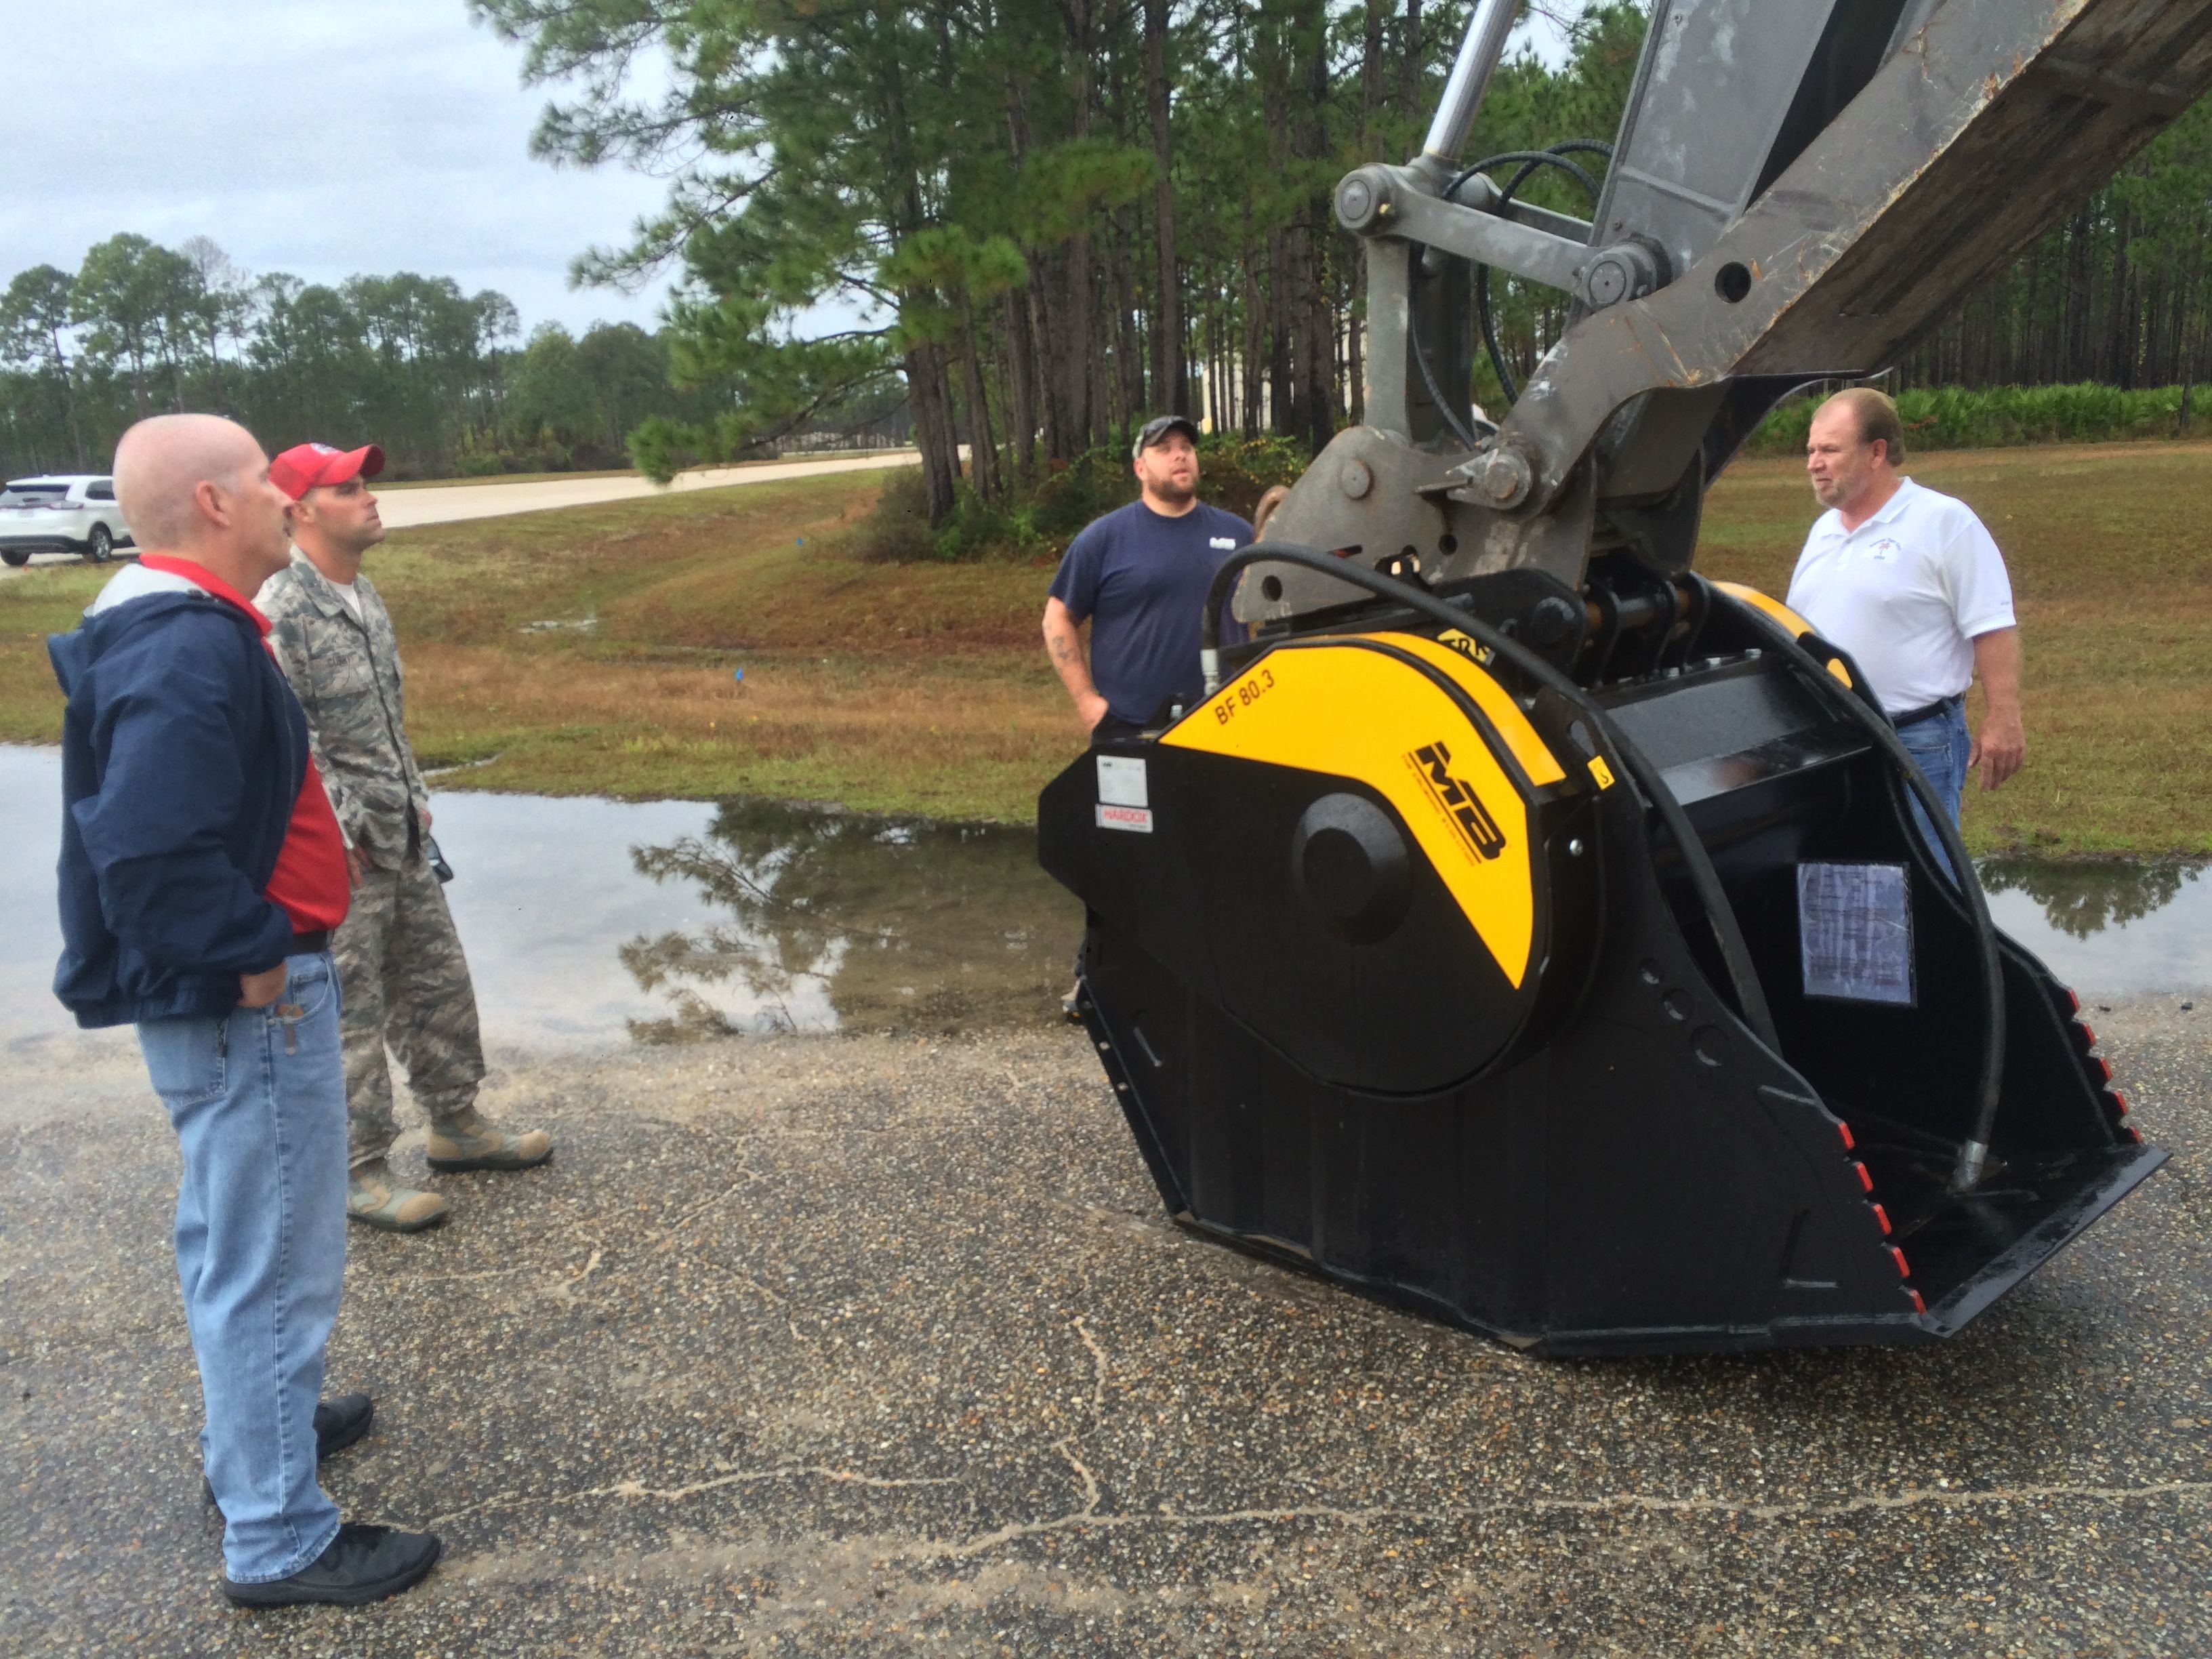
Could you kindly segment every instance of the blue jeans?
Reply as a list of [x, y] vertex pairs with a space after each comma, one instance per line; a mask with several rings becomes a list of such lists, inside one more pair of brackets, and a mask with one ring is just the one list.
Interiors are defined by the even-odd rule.
[[[1948, 811], [1951, 823], [1957, 827], [1968, 769], [1971, 744], [1962, 699], [1941, 714], [1925, 719], [1900, 730], [1898, 735]], [[1940, 838], [1915, 792], [1911, 798], [1914, 821], [1940, 867], [1957, 878]]]
[[287, 988], [267, 1009], [235, 1008], [227, 1018], [144, 1021], [136, 1030], [154, 1087], [168, 1110], [183, 1155], [173, 1242], [204, 1403], [204, 1468], [226, 1520], [226, 1575], [240, 1584], [289, 1577], [311, 1563], [336, 1538], [339, 1511], [319, 1485], [313, 1413], [321, 1393], [325, 1346], [338, 1310], [346, 1242], [347, 1113], [340, 1048], [338, 989], [331, 959], [325, 953], [290, 957]]

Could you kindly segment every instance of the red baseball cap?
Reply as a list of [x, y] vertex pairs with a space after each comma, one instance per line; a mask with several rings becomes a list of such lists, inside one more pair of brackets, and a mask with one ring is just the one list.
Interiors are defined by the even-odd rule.
[[294, 446], [270, 461], [270, 480], [295, 502], [312, 489], [347, 482], [356, 477], [373, 477], [382, 471], [386, 459], [380, 447], [373, 444], [356, 450], [343, 452], [323, 443], [313, 442]]

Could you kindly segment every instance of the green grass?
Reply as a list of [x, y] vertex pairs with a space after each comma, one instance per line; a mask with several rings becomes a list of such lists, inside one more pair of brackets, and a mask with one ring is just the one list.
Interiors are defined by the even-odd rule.
[[[1906, 470], [1922, 483], [1967, 501], [1987, 523], [2008, 558], [2027, 657], [2023, 691], [2029, 754], [2024, 772], [1993, 794], [1970, 785], [1964, 813], [1967, 841], [1976, 850], [2060, 854], [2212, 854], [2212, 703], [2203, 671], [2212, 656], [2212, 564], [2203, 555], [2205, 502], [2212, 497], [2212, 443], [2021, 448], [1929, 454], [1911, 459]], [[1698, 568], [1783, 593], [1814, 508], [1797, 461], [1752, 461], [1730, 470], [1710, 496]]]
[[[369, 569], [393, 611], [406, 649], [411, 733], [427, 765], [470, 765], [439, 786], [632, 797], [757, 795], [959, 817], [1027, 821], [1037, 788], [1080, 750], [1082, 738], [1037, 639], [1049, 568], [1042, 563], [872, 564], [854, 557], [850, 543], [884, 480], [861, 472], [398, 532], [371, 556]], [[1968, 794], [1967, 838], [1980, 850], [2059, 854], [2212, 854], [2212, 707], [2202, 669], [2212, 658], [2212, 569], [2200, 550], [2212, 444], [1990, 450], [1917, 458], [1914, 476], [1975, 505], [2007, 551], [2027, 644], [2027, 769], [1996, 795]], [[1733, 468], [1710, 498], [1698, 568], [1781, 593], [1815, 508], [1795, 460], [1756, 460]], [[71, 626], [109, 573], [54, 565], [0, 581], [0, 739], [53, 741], [61, 714], [42, 636]]]

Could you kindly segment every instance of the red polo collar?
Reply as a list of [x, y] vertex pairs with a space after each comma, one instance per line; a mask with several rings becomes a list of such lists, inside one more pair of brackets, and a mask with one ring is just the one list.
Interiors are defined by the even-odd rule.
[[139, 556], [140, 567], [184, 578], [216, 598], [228, 601], [245, 611], [255, 623], [261, 635], [265, 637], [271, 632], [271, 623], [247, 598], [198, 563], [173, 555], [149, 553]]

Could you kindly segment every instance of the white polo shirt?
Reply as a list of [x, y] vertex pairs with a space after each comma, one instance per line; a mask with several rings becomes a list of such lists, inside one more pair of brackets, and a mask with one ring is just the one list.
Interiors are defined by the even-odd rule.
[[1905, 479], [1890, 501], [1855, 531], [1845, 532], [1838, 513], [1832, 509], [1815, 521], [1793, 574], [1786, 601], [1821, 637], [1850, 653], [1869, 679], [1883, 708], [1894, 716], [1964, 692], [1972, 682], [1974, 636], [2015, 625], [2011, 589], [2001, 553], [1986, 529], [1966, 504]]

